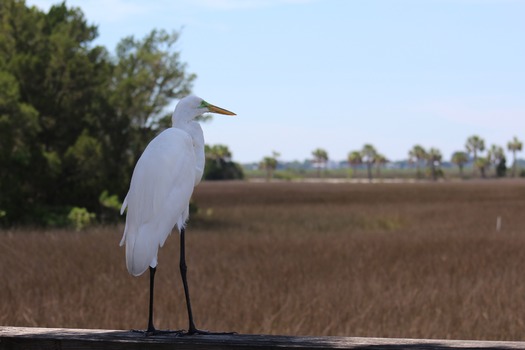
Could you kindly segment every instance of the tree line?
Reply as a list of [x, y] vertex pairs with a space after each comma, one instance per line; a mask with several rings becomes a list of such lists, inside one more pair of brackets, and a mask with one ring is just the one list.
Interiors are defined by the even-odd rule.
[[[483, 178], [490, 176], [491, 169], [494, 169], [493, 175], [497, 177], [507, 176], [507, 168], [504, 148], [494, 144], [486, 148], [484, 139], [476, 135], [472, 135], [466, 141], [464, 150], [458, 150], [451, 155], [450, 162], [458, 166], [460, 177], [465, 178], [464, 167], [468, 164], [472, 164], [472, 176], [479, 176]], [[420, 179], [429, 177], [435, 180], [443, 176], [442, 166], [443, 158], [441, 151], [434, 147], [427, 149], [417, 143], [408, 152], [408, 163], [416, 167], [416, 177]], [[347, 156], [347, 163], [354, 171], [359, 167], [365, 165], [368, 179], [372, 180], [374, 176], [373, 169], [375, 168], [376, 172], [375, 176], [380, 177], [381, 168], [390, 161], [371, 144], [366, 144], [359, 150], [350, 151]], [[326, 166], [329, 159], [328, 152], [321, 148], [317, 148], [312, 151], [312, 164], [317, 170], [317, 175], [321, 177], [321, 172]], [[513, 156], [511, 171], [511, 177], [518, 176], [517, 161], [517, 153], [523, 149], [523, 142], [516, 137], [507, 142], [507, 150], [511, 152]], [[279, 153], [274, 151], [272, 155], [264, 157], [259, 164], [259, 168], [266, 171], [266, 179], [271, 179], [277, 167]]]
[[[23, 0], [3, 0], [0, 6], [0, 224], [9, 225], [20, 223], [60, 225], [69, 220], [94, 213], [100, 218], [109, 217], [105, 212], [114, 211], [127, 190], [133, 168], [144, 147], [158, 132], [171, 124], [171, 111], [165, 110], [173, 101], [190, 93], [196, 75], [188, 71], [175, 48], [179, 33], [153, 30], [140, 40], [132, 36], [121, 39], [112, 55], [105, 47], [92, 44], [98, 34], [97, 27], [88, 23], [81, 9], [66, 6], [65, 2], [52, 6], [48, 12], [27, 6]], [[206, 175], [220, 177], [215, 172], [227, 169], [231, 177], [242, 177], [242, 172], [228, 158], [216, 155], [219, 150], [209, 147], [208, 161], [214, 163]]]

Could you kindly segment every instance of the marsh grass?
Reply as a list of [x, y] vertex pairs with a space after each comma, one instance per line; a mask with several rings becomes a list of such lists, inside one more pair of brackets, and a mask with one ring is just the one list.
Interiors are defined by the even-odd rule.
[[[215, 183], [203, 183], [197, 188], [194, 198], [201, 211], [191, 219], [186, 232], [190, 287], [197, 326], [214, 330], [273, 334], [525, 340], [525, 183], [510, 181], [469, 183], [387, 184]], [[16, 229], [0, 232], [0, 325], [126, 329], [145, 327], [147, 319], [148, 276], [133, 278], [125, 270], [123, 249], [118, 247], [122, 226], [92, 228], [86, 231]], [[175, 233], [160, 252], [156, 289], [155, 319], [157, 327], [177, 329], [188, 327], [178, 268], [178, 237]], [[501, 231], [496, 232], [496, 216], [502, 217]]]

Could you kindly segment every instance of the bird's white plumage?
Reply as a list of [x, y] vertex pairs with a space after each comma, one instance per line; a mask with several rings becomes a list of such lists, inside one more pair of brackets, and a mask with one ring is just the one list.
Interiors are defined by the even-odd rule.
[[200, 181], [204, 170], [205, 159], [203, 130], [195, 118], [205, 112], [211, 112], [228, 115], [235, 115], [235, 113], [210, 104], [198, 97], [190, 95], [180, 100], [172, 116], [172, 127], [162, 132], [150, 142], [139, 159], [132, 174], [130, 188], [121, 208], [121, 214], [128, 208], [124, 233], [120, 245], [126, 245], [126, 263], [129, 273], [135, 276], [141, 275], [150, 266], [150, 297], [148, 327], [145, 334], [155, 334], [156, 330], [153, 324], [153, 290], [158, 250], [164, 243], [176, 224], [181, 234], [180, 259], [180, 270], [185, 293], [189, 320], [188, 334], [210, 334], [196, 328], [193, 319], [186, 275], [185, 249], [184, 241], [185, 231], [184, 227], [189, 215], [189, 204], [193, 189]]
[[195, 96], [188, 96], [179, 102], [172, 117], [173, 127], [162, 132], [150, 142], [139, 159], [134, 170], [131, 181], [130, 188], [121, 208], [121, 214], [127, 208], [126, 225], [120, 245], [126, 245], [126, 263], [129, 273], [135, 276], [141, 275], [149, 266], [156, 267], [158, 250], [164, 243], [176, 224], [179, 230], [184, 226], [189, 214], [189, 203], [194, 188], [200, 181], [204, 168], [204, 139], [202, 130], [199, 123], [193, 120], [196, 116], [208, 111], [208, 106], [212, 106]]
[[[180, 229], [185, 223], [189, 214], [188, 204], [193, 190], [196, 170], [195, 165], [195, 159], [191, 136], [184, 131], [176, 128], [170, 128], [161, 133], [150, 143], [137, 163], [133, 173], [130, 188], [123, 206], [127, 205], [128, 209], [126, 220], [126, 226], [121, 245], [126, 244], [126, 264], [129, 272], [133, 275], [137, 276], [141, 274], [150, 266], [155, 267], [157, 263], [156, 259], [158, 250], [164, 243], [175, 225]], [[186, 180], [191, 178], [191, 184]]]

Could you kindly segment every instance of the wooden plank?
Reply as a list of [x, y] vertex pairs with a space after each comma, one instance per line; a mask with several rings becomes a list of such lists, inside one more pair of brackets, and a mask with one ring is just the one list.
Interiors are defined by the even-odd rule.
[[525, 342], [493, 341], [472, 341], [448, 340], [345, 337], [282, 336], [237, 334], [231, 335], [212, 335], [178, 336], [172, 334], [151, 336], [147, 337], [142, 334], [129, 331], [115, 330], [66, 329], [56, 328], [0, 327], [0, 350], [37, 349], [109, 349], [113, 350], [130, 349], [177, 349], [186, 350], [221, 349], [348, 349], [375, 350], [400, 350], [404, 349], [417, 350], [486, 349], [525, 349]]

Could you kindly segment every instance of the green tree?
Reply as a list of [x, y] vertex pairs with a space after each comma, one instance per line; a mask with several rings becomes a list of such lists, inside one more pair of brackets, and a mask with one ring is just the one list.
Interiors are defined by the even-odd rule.
[[[0, 211], [2, 215], [2, 221], [12, 222], [24, 216], [28, 207], [27, 200], [33, 196], [34, 186], [32, 186], [34, 177], [33, 164], [34, 158], [42, 152], [33, 141], [37, 136], [40, 129], [38, 121], [38, 112], [30, 105], [20, 101], [19, 85], [15, 77], [6, 71], [0, 71]], [[40, 162], [46, 161], [41, 157]]]
[[505, 177], [506, 175], [507, 170], [506, 161], [506, 157], [501, 157], [503, 158], [500, 158], [499, 162], [496, 166], [496, 176], [499, 177]]
[[205, 159], [204, 180], [227, 180], [240, 179], [244, 178], [244, 174], [240, 165], [232, 161], [232, 154], [228, 147], [225, 145], [218, 144], [213, 146], [205, 145]]
[[[473, 171], [473, 175], [474, 173], [476, 168], [481, 169], [477, 164], [478, 153], [484, 151], [485, 149], [485, 143], [483, 139], [476, 135], [473, 135], [467, 139], [467, 141], [465, 145], [467, 152], [473, 156], [473, 164], [474, 162]], [[482, 173], [483, 178], [484, 177], [484, 173]], [[483, 170], [484, 172], [484, 167]]]
[[427, 153], [425, 149], [420, 145], [414, 145], [412, 149], [409, 152], [409, 162], [411, 163], [415, 163], [416, 165], [416, 174], [417, 178], [421, 178], [422, 174], [420, 170], [420, 166], [422, 162], [424, 162], [427, 158]]
[[232, 155], [231, 151], [229, 150], [228, 146], [221, 144], [216, 144], [218, 145], [208, 146], [210, 145], [205, 145], [205, 154], [207, 159], [209, 159], [213, 160], [218, 163], [222, 161], [225, 162], [231, 161]]
[[488, 163], [488, 167], [493, 166], [495, 171], [495, 176], [497, 177], [501, 177], [502, 173], [502, 172], [506, 172], [506, 164], [505, 166], [505, 170], [503, 170], [502, 165], [504, 165], [506, 161], [505, 158], [505, 154], [503, 148], [499, 146], [495, 145], [491, 145], [491, 147], [488, 152], [487, 159]]
[[377, 151], [373, 145], [369, 144], [365, 144], [361, 150], [361, 154], [363, 161], [367, 166], [367, 170], [368, 176], [369, 181], [372, 181], [372, 167], [376, 158], [377, 152]]
[[430, 170], [432, 178], [435, 182], [437, 180], [439, 176], [442, 176], [441, 166], [442, 156], [441, 152], [438, 149], [434, 148], [430, 148], [427, 154], [427, 160]]
[[35, 200], [35, 194], [34, 178], [39, 169], [35, 169], [35, 157], [39, 159], [39, 168], [44, 167], [46, 161], [38, 144], [34, 141], [41, 129], [38, 111], [28, 101], [23, 89], [24, 84], [21, 78], [27, 74], [21, 69], [24, 61], [29, 61], [36, 65], [36, 59], [30, 55], [42, 23], [42, 15], [26, 8], [24, 3], [17, 1], [6, 1], [0, 2], [0, 222], [8, 224], [28, 215], [28, 211], [32, 211], [31, 202]]
[[479, 170], [482, 178], [486, 178], [486, 173], [487, 169], [490, 165], [490, 160], [486, 157], [477, 157], [475, 163], [474, 162], [475, 167]]
[[158, 132], [167, 106], [175, 99], [189, 93], [195, 75], [187, 73], [175, 47], [177, 33], [169, 34], [163, 31], [153, 31], [142, 40], [127, 37], [120, 43], [115, 57], [110, 57], [106, 49], [92, 44], [97, 35], [97, 27], [89, 24], [79, 8], [69, 8], [63, 3], [53, 6], [46, 14], [35, 7], [28, 8], [22, 0], [3, 0], [0, 4], [0, 210], [3, 222], [10, 224], [17, 222], [59, 222], [55, 215], [63, 215], [65, 222], [72, 207], [84, 208], [90, 212], [100, 211], [99, 195], [106, 188], [122, 197], [125, 193], [134, 164], [151, 138]]
[[325, 169], [326, 168], [326, 164], [329, 158], [326, 150], [319, 148], [318, 148], [313, 151], [312, 152], [312, 156], [314, 157], [313, 162], [315, 168], [316, 166], [318, 177], [322, 176], [321, 175], [321, 169]]
[[516, 137], [515, 137], [510, 141], [508, 142], [507, 146], [508, 150], [512, 152], [514, 154], [513, 155], [512, 176], [515, 177], [517, 173], [517, 163], [516, 154], [517, 152], [522, 150], [522, 146], [523, 146], [522, 142]]
[[[2, 21], [0, 28], [0, 79], [6, 90], [1, 90], [3, 129], [6, 134], [19, 135], [14, 155], [23, 150], [25, 167], [11, 155], [2, 160], [1, 169], [6, 165], [14, 179], [10, 182], [1, 174], [2, 201], [7, 203], [6, 213], [9, 223], [34, 220], [34, 216], [57, 207], [63, 207], [70, 198], [74, 197], [80, 207], [87, 203], [96, 204], [96, 198], [91, 199], [82, 195], [85, 189], [81, 182], [69, 187], [68, 175], [63, 168], [65, 154], [86, 129], [91, 132], [97, 128], [94, 116], [102, 115], [101, 102], [105, 95], [100, 86], [109, 82], [107, 54], [103, 47], [89, 45], [97, 34], [96, 27], [88, 25], [80, 9], [69, 8], [63, 3], [52, 7], [47, 14], [35, 8], [26, 8], [24, 1], [6, 0], [0, 4], [0, 17]], [[3, 143], [1, 153], [5, 155], [9, 150], [11, 141], [9, 137]], [[4, 187], [24, 189], [14, 193]]]
[[463, 173], [463, 169], [464, 165], [468, 162], [468, 154], [465, 152], [461, 151], [458, 151], [454, 152], [451, 158], [451, 162], [457, 165], [459, 169], [460, 176], [463, 178], [464, 174]]
[[129, 177], [136, 162], [151, 139], [158, 133], [159, 129], [171, 126], [171, 111], [166, 110], [170, 103], [188, 94], [191, 90], [195, 75], [186, 72], [186, 65], [180, 61], [180, 53], [175, 48], [179, 36], [177, 32], [168, 33], [162, 30], [153, 30], [141, 40], [137, 40], [132, 36], [122, 39], [117, 46], [110, 88], [109, 103], [113, 113], [110, 119], [102, 122], [104, 136], [104, 144], [107, 162], [105, 166], [111, 170], [111, 178], [115, 180], [109, 186], [118, 193], [125, 194], [128, 185]]
[[363, 162], [362, 156], [360, 151], [352, 151], [348, 154], [347, 159], [348, 163], [352, 168], [352, 170], [355, 175], [357, 167], [357, 166], [361, 165]]
[[81, 187], [81, 189], [77, 188], [77, 190], [64, 195], [67, 203], [74, 203], [78, 202], [77, 196], [80, 195], [89, 197], [93, 194], [101, 194], [104, 190], [104, 171], [100, 166], [103, 162], [103, 158], [102, 147], [100, 143], [95, 137], [91, 136], [87, 130], [85, 130], [77, 139], [74, 144], [69, 147], [64, 155], [62, 163], [62, 172], [65, 178], [65, 184], [67, 188]]
[[262, 161], [260, 163], [258, 168], [262, 169], [266, 171], [266, 180], [269, 181], [273, 178], [273, 174], [275, 170], [277, 167], [278, 162], [277, 158], [281, 155], [278, 152], [272, 151], [272, 155], [264, 157]]

